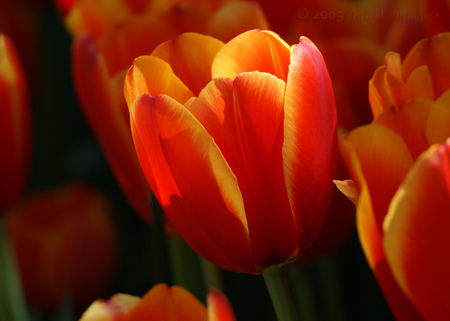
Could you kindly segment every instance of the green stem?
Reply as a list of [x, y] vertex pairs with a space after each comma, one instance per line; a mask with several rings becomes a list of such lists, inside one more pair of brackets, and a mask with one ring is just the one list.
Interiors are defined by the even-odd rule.
[[206, 297], [200, 271], [200, 265], [198, 260], [198, 256], [180, 236], [172, 236], [167, 239], [168, 243], [169, 256], [170, 262], [172, 283], [183, 287], [193, 294], [199, 299], [202, 300]]
[[0, 320], [19, 321], [26, 321], [29, 319], [28, 312], [19, 277], [14, 256], [12, 252], [5, 225], [4, 218], [0, 218], [0, 223]]
[[208, 294], [211, 290], [211, 288], [215, 288], [218, 289], [223, 292], [224, 288], [221, 270], [215, 265], [207, 260], [199, 256], [201, 263], [202, 267], [205, 286], [205, 289]]
[[266, 269], [262, 274], [270, 295], [275, 311], [278, 321], [296, 321], [297, 319], [295, 308], [292, 299], [289, 288], [284, 271], [282, 267], [275, 268]]
[[153, 283], [166, 283], [166, 276], [165, 249], [165, 237], [164, 214], [162, 209], [156, 199], [152, 196], [151, 202], [152, 212], [152, 223], [151, 227], [152, 233], [152, 256], [153, 260], [152, 264], [153, 270]]
[[339, 281], [338, 272], [338, 268], [335, 256], [330, 256], [321, 259], [318, 263], [319, 280], [322, 291], [325, 301], [326, 307], [325, 311], [327, 316], [326, 320], [335, 321], [341, 321], [345, 320], [344, 304], [342, 294], [341, 285]]
[[314, 321], [318, 320], [317, 306], [315, 300], [315, 294], [314, 287], [309, 271], [308, 267], [303, 264], [296, 263], [291, 265], [286, 268], [286, 272], [288, 276], [288, 279], [292, 285], [292, 293], [295, 305], [299, 314], [300, 320], [305, 321]]

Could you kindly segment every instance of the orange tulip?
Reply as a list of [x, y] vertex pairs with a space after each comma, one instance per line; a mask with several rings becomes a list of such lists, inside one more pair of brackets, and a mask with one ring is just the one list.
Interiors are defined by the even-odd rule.
[[242, 34], [225, 44], [211, 37], [187, 33], [163, 44], [154, 50], [151, 56], [143, 56], [136, 59], [125, 78], [125, 95], [130, 109], [133, 138], [139, 159], [150, 186], [175, 228], [194, 250], [220, 267], [237, 272], [258, 273], [271, 266], [293, 261], [302, 255], [318, 234], [325, 218], [331, 191], [330, 180], [334, 174], [336, 158], [336, 118], [333, 94], [327, 70], [320, 53], [310, 40], [301, 37], [299, 44], [290, 47], [273, 32], [253, 30]]
[[411, 51], [402, 63], [394, 53], [388, 53], [386, 57], [387, 65], [379, 68], [370, 83], [371, 104], [375, 118], [371, 124], [357, 128], [341, 139], [340, 146], [345, 161], [359, 193], [357, 200], [357, 228], [364, 252], [394, 313], [399, 320], [420, 320], [420, 314], [398, 286], [387, 263], [385, 251], [383, 247], [383, 223], [394, 196], [418, 157], [434, 143], [443, 144], [450, 135], [450, 86], [448, 82], [450, 67], [448, 59], [444, 59], [450, 47], [450, 33], [445, 33], [419, 42]]
[[213, 289], [207, 299], [207, 308], [196, 298], [190, 293], [182, 287], [176, 286], [169, 287], [164, 284], [158, 284], [150, 290], [141, 298], [135, 296], [124, 294], [116, 294], [108, 300], [95, 300], [83, 315], [80, 321], [135, 321], [145, 320], [160, 321], [172, 320], [177, 321], [234, 321], [235, 317], [232, 308], [225, 296], [217, 290]]
[[0, 145], [2, 149], [2, 156], [0, 160], [0, 172], [1, 179], [0, 194], [0, 215], [17, 201], [22, 195], [25, 189], [29, 171], [31, 148], [31, 119], [29, 107], [28, 90], [23, 70], [18, 55], [12, 42], [9, 38], [4, 35], [0, 34], [0, 110], [1, 114], [0, 121]]
[[[200, 6], [195, 0], [181, 6], [169, 1], [151, 1], [145, 6], [136, 2], [108, 1], [104, 2], [79, 0], [66, 18], [67, 26], [74, 36], [73, 65], [74, 81], [83, 112], [101, 143], [109, 163], [124, 193], [137, 212], [148, 221], [152, 220], [149, 204], [149, 188], [137, 158], [131, 136], [128, 110], [122, 94], [123, 76], [135, 57], [152, 52], [154, 48], [162, 42], [168, 40], [185, 31], [196, 31], [219, 36], [223, 40], [227, 40], [242, 32], [252, 28], [266, 28], [267, 24], [261, 10], [257, 5], [245, 2], [226, 2], [206, 1]], [[90, 35], [80, 35], [86, 32]]]
[[82, 184], [72, 184], [58, 190], [41, 192], [15, 207], [6, 215], [6, 225], [17, 260], [25, 294], [31, 303], [46, 311], [53, 311], [59, 307], [65, 298], [69, 297], [73, 298], [76, 309], [83, 309], [94, 299], [103, 293], [110, 281], [115, 264], [116, 254], [116, 237], [112, 221], [110, 206], [106, 199], [96, 191]]
[[450, 247], [449, 229], [450, 221], [450, 139], [443, 145], [434, 145], [421, 155], [409, 172], [393, 198], [383, 225], [383, 245], [390, 268], [399, 286], [426, 320], [448, 320], [450, 316], [450, 307], [447, 302], [450, 295], [450, 278], [448, 274], [450, 267], [450, 257], [444, 253], [449, 253]]

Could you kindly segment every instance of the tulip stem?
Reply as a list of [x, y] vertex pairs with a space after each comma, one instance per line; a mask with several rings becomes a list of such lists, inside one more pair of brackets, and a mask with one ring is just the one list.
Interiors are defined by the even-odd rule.
[[151, 200], [152, 214], [152, 223], [151, 227], [152, 233], [152, 243], [153, 257], [152, 255], [153, 263], [152, 265], [153, 269], [153, 283], [165, 283], [167, 278], [166, 271], [165, 255], [165, 251], [166, 243], [165, 245], [164, 215], [163, 211], [156, 199], [154, 196]]
[[22, 287], [15, 260], [5, 226], [4, 218], [0, 218], [0, 223], [0, 320], [19, 321], [24, 321], [29, 320], [28, 312], [23, 292]]
[[190, 292], [200, 300], [204, 300], [206, 296], [204, 291], [203, 282], [201, 282], [201, 267], [199, 261], [198, 262], [199, 257], [179, 235], [168, 237], [168, 245], [172, 283], [183, 287]]
[[262, 274], [270, 295], [273, 304], [278, 321], [294, 321], [298, 320], [292, 298], [290, 292], [288, 283], [285, 274], [284, 270], [281, 266], [276, 268], [272, 268], [265, 270]]

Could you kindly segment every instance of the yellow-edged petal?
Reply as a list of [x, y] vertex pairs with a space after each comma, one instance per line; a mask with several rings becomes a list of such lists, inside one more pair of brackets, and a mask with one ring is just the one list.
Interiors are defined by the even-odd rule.
[[434, 145], [419, 158], [394, 197], [384, 224], [384, 247], [389, 264], [397, 281], [408, 296], [427, 320], [446, 320], [450, 318], [450, 307], [447, 302], [450, 295], [450, 278], [448, 272], [450, 268], [450, 236], [448, 228], [450, 227], [450, 140], [443, 146]]
[[[215, 262], [215, 264], [226, 269], [251, 273], [256, 273], [251, 257], [246, 223], [242, 198], [236, 179], [211, 136], [186, 108], [170, 97], [163, 95], [154, 97], [144, 94], [135, 101], [131, 114], [131, 123], [134, 142], [140, 162], [152, 190], [179, 234], [202, 256]], [[229, 231], [233, 231], [233, 237], [229, 236]]]
[[253, 71], [266, 72], [276, 76], [280, 79], [286, 81], [290, 62], [290, 49], [287, 43], [274, 33], [269, 31], [251, 30], [240, 35], [229, 41], [219, 53], [215, 57], [212, 67], [212, 78], [221, 77], [225, 77], [233, 79], [240, 73]]
[[168, 95], [183, 105], [189, 98], [195, 96], [189, 89], [175, 74], [168, 63], [159, 58], [150, 56], [142, 56], [135, 59], [134, 63], [129, 70], [125, 78], [124, 89], [125, 97], [129, 108], [131, 108], [136, 98], [142, 94], [147, 93], [153, 96], [164, 94]]
[[160, 58], [168, 63], [171, 67], [175, 75], [191, 90], [196, 97], [211, 79], [211, 68], [212, 62], [217, 53], [224, 45], [221, 41], [209, 36], [191, 33], [185, 33], [180, 35], [173, 40], [164, 43], [159, 46], [152, 52], [152, 56]]
[[288, 195], [295, 221], [299, 234], [300, 246], [300, 253], [314, 240], [323, 224], [331, 197], [332, 186], [337, 160], [337, 120], [335, 102], [330, 79], [322, 56], [317, 48], [309, 39], [302, 37], [297, 45], [292, 46], [284, 106], [284, 137], [282, 153], [283, 159], [284, 173]]

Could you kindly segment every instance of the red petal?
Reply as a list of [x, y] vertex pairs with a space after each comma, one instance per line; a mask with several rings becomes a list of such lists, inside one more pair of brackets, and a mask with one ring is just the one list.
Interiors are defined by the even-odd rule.
[[213, 288], [207, 298], [208, 321], [236, 321], [236, 319], [231, 305], [225, 296], [218, 290]]
[[132, 110], [131, 119], [133, 137], [142, 168], [152, 189], [169, 218], [182, 237], [201, 255], [222, 268], [241, 272], [256, 273], [250, 254], [247, 226], [242, 198], [236, 179], [212, 138], [185, 107], [165, 95], [153, 97], [144, 94], [136, 100]]
[[236, 177], [243, 198], [250, 236], [250, 241], [253, 258], [259, 268], [281, 263], [294, 258], [297, 253], [298, 237], [287, 196], [282, 162], [283, 122], [284, 82], [269, 74], [255, 72], [239, 74], [233, 83], [229, 79], [219, 78], [209, 85], [197, 100], [193, 100], [188, 107], [213, 138]]
[[420, 157], [409, 173], [393, 200], [385, 221], [384, 246], [389, 263], [396, 279], [401, 287], [411, 299], [427, 320], [447, 320], [450, 316], [450, 307], [447, 302], [450, 295], [450, 278], [448, 272], [450, 268], [450, 257], [446, 254], [450, 253], [450, 236], [448, 229], [450, 222], [450, 139], [445, 145], [438, 148], [436, 144]]
[[323, 223], [331, 196], [332, 184], [337, 158], [337, 124], [335, 103], [330, 79], [321, 54], [312, 42], [305, 38], [301, 38], [299, 44], [292, 47], [284, 108], [285, 117], [284, 126], [283, 161], [288, 195], [298, 231], [301, 250], [305, 249], [318, 233]]

